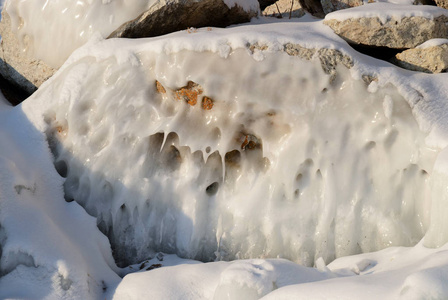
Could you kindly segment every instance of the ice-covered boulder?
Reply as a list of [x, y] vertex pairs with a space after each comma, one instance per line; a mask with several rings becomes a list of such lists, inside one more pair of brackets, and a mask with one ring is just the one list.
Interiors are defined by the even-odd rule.
[[[11, 31], [11, 25], [10, 18], [7, 12], [3, 12], [0, 24], [1, 45], [0, 48], [0, 74], [11, 83], [31, 94], [45, 81], [54, 74], [56, 70], [49, 66], [41, 60], [30, 57], [23, 52], [18, 39]], [[26, 43], [26, 39], [22, 42]]]
[[432, 73], [437, 73], [446, 72], [448, 68], [448, 39], [437, 39], [428, 41], [416, 48], [407, 50], [396, 55], [394, 62], [401, 67], [411, 70]]
[[118, 37], [130, 38], [153, 37], [193, 27], [204, 27], [208, 26], [219, 27], [224, 27], [235, 24], [247, 22], [253, 17], [258, 16], [259, 6], [257, 0], [241, 1], [209, 0], [192, 1], [180, 0], [173, 0], [166, 2], [158, 2], [153, 5], [145, 12], [135, 19], [124, 24], [110, 34], [109, 38]]
[[[54, 156], [56, 168], [65, 179], [66, 201], [76, 201], [97, 219], [98, 227], [109, 237], [118, 263], [122, 265], [140, 261], [162, 251], [205, 261], [260, 257], [285, 257], [309, 266], [320, 256], [327, 262], [341, 256], [379, 249], [394, 245], [414, 245], [424, 236], [429, 222], [428, 181], [437, 152], [426, 144], [427, 131], [422, 131], [430, 114], [434, 113], [426, 91], [398, 80], [391, 73], [367, 85], [362, 79], [362, 69], [354, 51], [344, 50], [345, 43], [322, 27], [314, 27], [311, 23], [283, 22], [264, 25], [256, 24], [225, 29], [198, 29], [195, 33], [181, 32], [160, 38], [140, 40], [113, 39], [91, 44], [76, 52], [55, 77], [23, 104], [23, 110], [39, 130], [45, 132]], [[372, 73], [380, 62], [375, 61], [366, 68]]]
[[384, 47], [399, 49], [415, 47], [431, 39], [440, 38], [446, 38], [448, 34], [448, 11], [442, 8], [429, 6], [399, 5], [384, 3], [375, 3], [367, 5], [334, 12], [326, 16], [324, 23], [332, 28], [334, 32], [351, 44], [367, 46]]

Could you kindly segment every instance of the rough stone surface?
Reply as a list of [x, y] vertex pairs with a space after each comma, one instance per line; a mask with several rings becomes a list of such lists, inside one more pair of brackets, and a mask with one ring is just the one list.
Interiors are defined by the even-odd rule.
[[341, 21], [333, 19], [325, 20], [323, 23], [329, 26], [341, 37], [351, 44], [369, 46], [385, 47], [399, 49], [413, 48], [422, 43], [428, 40], [436, 38], [446, 38], [448, 33], [448, 16], [440, 16], [431, 20], [421, 17], [405, 17], [401, 19], [390, 18], [384, 25], [378, 17], [366, 18], [352, 18], [347, 20]]
[[424, 72], [431, 73], [437, 73], [446, 72], [448, 69], [448, 44], [442, 44], [442, 45], [420, 49], [421, 48], [410, 49], [396, 55], [394, 62], [401, 67], [411, 70]]
[[284, 51], [291, 56], [297, 56], [304, 59], [310, 60], [317, 57], [320, 60], [322, 68], [326, 74], [331, 75], [330, 81], [332, 81], [337, 77], [336, 66], [339, 64], [341, 64], [348, 68], [352, 68], [354, 64], [352, 58], [344, 54], [338, 50], [332, 49], [320, 48], [322, 49], [308, 49], [296, 44], [286, 44], [284, 47]]
[[443, 8], [448, 9], [448, 0], [435, 0], [435, 2], [437, 5], [438, 6]]
[[325, 14], [321, 3], [320, 0], [299, 0], [299, 3], [302, 8], [307, 12], [312, 15], [319, 18], [324, 18], [325, 16]]
[[305, 13], [305, 12], [301, 7], [299, 1], [300, 0], [280, 0], [276, 2], [276, 3], [269, 6], [263, 11], [263, 15], [268, 16], [280, 18], [290, 18], [288, 17], [297, 18], [302, 17]]
[[225, 27], [234, 24], [247, 22], [253, 17], [257, 16], [258, 11], [247, 12], [237, 5], [230, 9], [222, 0], [201, 0], [195, 1], [181, 0], [177, 0], [165, 5], [162, 1], [156, 3], [148, 10], [135, 19], [124, 24], [110, 34], [109, 38], [118, 37], [132, 38], [151, 37], [157, 36], [193, 27], [204, 27], [208, 26], [221, 27]]
[[10, 17], [4, 10], [2, 13], [2, 19], [0, 23], [0, 34], [2, 37], [0, 48], [0, 73], [4, 78], [18, 87], [30, 94], [34, 92], [39, 86], [57, 71], [41, 61], [27, 56], [27, 54], [22, 52], [18, 39], [11, 31]]
[[361, 0], [323, 0], [321, 1], [323, 12], [326, 14], [335, 11], [363, 5], [363, 1]]

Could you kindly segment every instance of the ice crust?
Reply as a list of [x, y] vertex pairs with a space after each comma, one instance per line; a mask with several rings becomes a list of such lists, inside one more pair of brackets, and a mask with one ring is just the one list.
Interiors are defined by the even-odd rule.
[[[416, 122], [409, 104], [391, 84], [380, 87], [375, 82], [369, 87], [361, 80], [355, 80], [346, 69], [339, 68], [337, 78], [332, 84], [317, 60], [308, 62], [284, 53], [263, 53], [261, 62], [251, 58], [248, 49], [228, 50], [227, 59], [215, 53], [183, 51], [169, 54], [153, 52], [158, 42], [147, 41], [144, 51], [140, 43], [117, 56], [103, 53], [98, 57], [86, 56], [64, 66], [55, 79], [24, 104], [24, 111], [47, 135], [60, 174], [67, 178], [64, 185], [67, 200], [75, 200], [97, 219], [98, 226], [110, 239], [117, 262], [121, 265], [138, 262], [160, 251], [205, 261], [279, 256], [310, 266], [321, 256], [327, 263], [337, 257], [376, 250], [395, 245], [414, 245], [423, 237], [429, 225], [430, 191], [429, 180], [437, 151], [426, 146], [424, 133]], [[215, 100], [213, 108], [209, 112], [174, 99], [170, 93], [163, 95], [156, 92], [156, 79], [168, 90], [177, 90], [191, 80], [201, 85], [205, 95]], [[243, 149], [242, 145], [246, 136], [254, 137], [262, 146], [253, 150]], [[96, 49], [108, 48], [119, 41], [104, 41]]]
[[407, 5], [382, 2], [378, 3], [370, 3], [365, 5], [337, 11], [330, 13], [325, 16], [325, 20], [335, 19], [333, 20], [344, 21], [353, 18], [353, 19], [362, 18], [371, 18], [378, 17], [384, 25], [387, 20], [393, 19], [398, 20], [408, 17], [423, 17], [431, 20], [442, 15], [448, 16], [447, 10], [440, 7], [425, 5], [426, 6], [418, 5]]

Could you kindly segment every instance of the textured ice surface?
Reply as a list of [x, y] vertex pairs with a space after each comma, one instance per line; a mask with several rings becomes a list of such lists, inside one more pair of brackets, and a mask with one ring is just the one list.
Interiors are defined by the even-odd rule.
[[[436, 152], [425, 146], [424, 139], [407, 103], [392, 85], [379, 88], [372, 84], [370, 90], [362, 80], [353, 80], [346, 69], [340, 68], [334, 83], [323, 71], [318, 61], [309, 62], [281, 53], [265, 53], [262, 62], [252, 59], [246, 49], [231, 51], [227, 59], [210, 52], [181, 51], [173, 54], [154, 53], [149, 50], [139, 51], [127, 56], [85, 57], [65, 67], [49, 85], [39, 91], [23, 108], [34, 120], [40, 114], [44, 116], [42, 128], [46, 132], [58, 171], [65, 178], [66, 201], [75, 200], [97, 219], [98, 226], [110, 239], [116, 260], [122, 265], [138, 262], [160, 251], [202, 260], [266, 257], [284, 257], [310, 266], [321, 256], [327, 262], [341, 256], [376, 250], [395, 245], [415, 245], [425, 233], [429, 222], [429, 181]], [[189, 81], [200, 84], [202, 91], [195, 106], [177, 98], [175, 91], [188, 85]], [[203, 95], [213, 100], [212, 110], [201, 109]], [[162, 85], [166, 93], [157, 92], [156, 80]]]

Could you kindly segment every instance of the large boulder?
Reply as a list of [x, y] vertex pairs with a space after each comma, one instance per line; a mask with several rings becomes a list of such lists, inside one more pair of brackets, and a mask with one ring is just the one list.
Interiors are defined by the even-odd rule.
[[429, 6], [397, 5], [381, 3], [368, 4], [368, 8], [364, 6], [344, 10], [328, 14], [325, 19], [324, 23], [332, 28], [334, 32], [351, 44], [366, 46], [386, 47], [390, 48], [399, 49], [413, 48], [423, 43], [428, 40], [436, 38], [445, 38], [448, 34], [448, 11], [441, 8]]
[[435, 0], [435, 1], [437, 5], [438, 6], [443, 8], [448, 9], [448, 0]]
[[411, 70], [424, 72], [431, 73], [437, 73], [446, 72], [448, 68], [448, 42], [447, 38], [442, 40], [432, 40], [414, 49], [409, 49], [401, 53], [397, 54], [394, 61], [398, 65], [404, 68]]
[[[247, 22], [253, 17], [258, 16], [258, 5], [251, 5], [250, 9], [246, 9], [237, 4], [230, 8], [223, 0], [203, 0], [197, 1], [179, 0], [175, 0], [168, 3], [159, 2], [150, 7], [148, 10], [135, 19], [124, 24], [109, 35], [109, 38], [120, 37], [131, 38], [152, 37], [186, 29], [190, 27], [204, 27], [208, 26], [221, 27], [225, 27], [234, 24]], [[251, 0], [246, 3], [250, 4]]]
[[0, 23], [0, 34], [2, 38], [0, 46], [0, 73], [4, 78], [16, 86], [30, 94], [34, 92], [41, 84], [54, 74], [56, 70], [52, 68], [42, 61], [31, 57], [27, 53], [23, 52], [16, 35], [11, 32], [11, 23], [9, 15], [4, 10], [2, 16], [2, 20]]
[[302, 17], [305, 13], [305, 12], [301, 7], [298, 0], [280, 0], [267, 7], [263, 11], [263, 15], [268, 16], [280, 18], [290, 18], [288, 17], [298, 18]]

